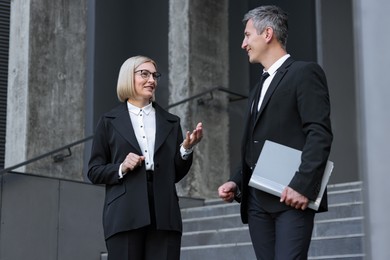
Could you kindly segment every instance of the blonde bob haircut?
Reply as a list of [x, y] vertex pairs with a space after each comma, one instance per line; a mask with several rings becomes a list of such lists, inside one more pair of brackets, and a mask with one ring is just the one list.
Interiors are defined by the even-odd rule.
[[[130, 99], [136, 99], [136, 94], [134, 80], [134, 73], [140, 65], [147, 62], [151, 62], [155, 67], [157, 71], [157, 66], [155, 61], [145, 56], [135, 56], [127, 59], [121, 66], [118, 78], [117, 87], [117, 95], [120, 102], [124, 102]], [[151, 101], [154, 101], [154, 94], [153, 96]]]

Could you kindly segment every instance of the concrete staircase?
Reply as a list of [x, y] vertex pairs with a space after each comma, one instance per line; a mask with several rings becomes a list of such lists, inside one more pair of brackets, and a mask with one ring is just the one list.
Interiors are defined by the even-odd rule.
[[[213, 259], [233, 260], [237, 259], [242, 260], [249, 260], [256, 259], [249, 235], [248, 226], [241, 223], [239, 212], [239, 204], [235, 203], [224, 203], [219, 200], [206, 200], [203, 206], [196, 206], [182, 209], [183, 223], [183, 227], [184, 231], [182, 241], [181, 260], [206, 260]], [[361, 190], [362, 186], [360, 182], [352, 183], [329, 185], [328, 190], [329, 211], [316, 215], [313, 237], [309, 253], [309, 259], [334, 260], [364, 260], [363, 243], [364, 236], [363, 229], [362, 198]]]

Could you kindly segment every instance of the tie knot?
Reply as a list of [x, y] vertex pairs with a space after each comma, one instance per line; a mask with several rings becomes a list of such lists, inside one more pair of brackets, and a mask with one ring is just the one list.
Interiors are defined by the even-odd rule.
[[267, 76], [270, 76], [268, 72], [263, 72], [261, 79], [261, 83], [259, 84], [263, 85], [264, 81], [269, 77]]

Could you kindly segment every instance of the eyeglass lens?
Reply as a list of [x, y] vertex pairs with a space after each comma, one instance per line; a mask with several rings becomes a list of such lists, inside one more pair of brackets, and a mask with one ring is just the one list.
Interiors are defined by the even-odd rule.
[[138, 70], [140, 71], [135, 71], [135, 73], [139, 72], [142, 78], [146, 79], [150, 79], [149, 78], [151, 74], [155, 80], [157, 80], [161, 77], [161, 73], [157, 72], [155, 72], [153, 73], [147, 70]]

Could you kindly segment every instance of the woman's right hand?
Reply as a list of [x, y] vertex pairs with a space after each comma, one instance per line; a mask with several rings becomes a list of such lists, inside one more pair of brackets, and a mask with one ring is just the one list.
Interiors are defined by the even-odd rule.
[[126, 157], [122, 164], [122, 166], [121, 171], [124, 172], [133, 171], [136, 167], [141, 166], [146, 157], [142, 156], [133, 153], [129, 153]]

